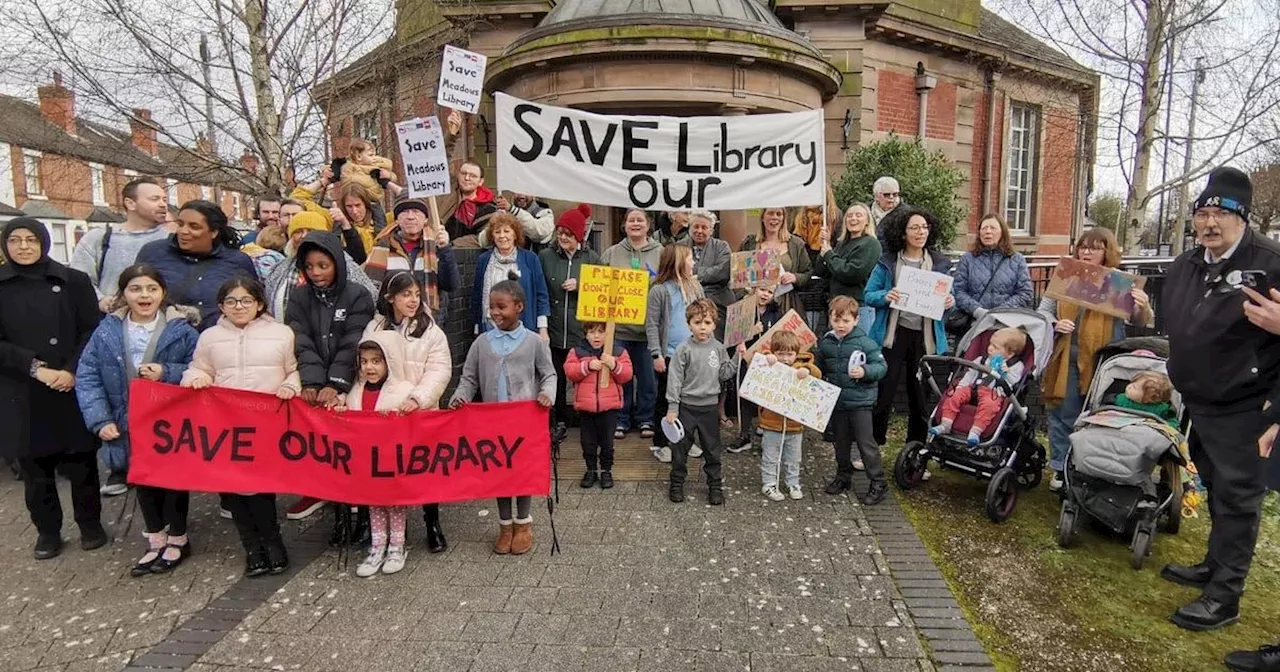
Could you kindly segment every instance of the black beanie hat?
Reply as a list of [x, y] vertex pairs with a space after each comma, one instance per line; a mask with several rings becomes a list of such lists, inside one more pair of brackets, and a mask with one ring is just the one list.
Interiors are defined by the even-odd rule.
[[1253, 191], [1251, 181], [1248, 175], [1236, 168], [1223, 166], [1212, 171], [1205, 189], [1192, 204], [1192, 212], [1205, 207], [1215, 207], [1235, 213], [1248, 223]]
[[29, 217], [18, 217], [8, 222], [0, 233], [0, 237], [3, 241], [3, 245], [0, 249], [4, 255], [7, 261], [12, 261], [8, 251], [7, 241], [14, 231], [21, 229], [25, 229], [31, 232], [40, 240], [42, 257], [46, 257], [49, 253], [51, 246], [50, 234], [46, 226], [37, 219]]
[[426, 217], [430, 218], [430, 211], [426, 203], [416, 199], [406, 199], [396, 204], [393, 209], [393, 214], [397, 217], [403, 212], [409, 210], [416, 210], [420, 212]]

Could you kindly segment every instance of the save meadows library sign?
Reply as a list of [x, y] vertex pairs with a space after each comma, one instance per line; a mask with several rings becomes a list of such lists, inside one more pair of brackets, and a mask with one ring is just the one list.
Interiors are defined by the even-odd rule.
[[665, 210], [686, 208], [731, 209], [798, 206], [825, 203], [823, 111], [726, 117], [611, 116], [539, 104], [496, 93], [499, 185], [505, 190], [610, 206]]

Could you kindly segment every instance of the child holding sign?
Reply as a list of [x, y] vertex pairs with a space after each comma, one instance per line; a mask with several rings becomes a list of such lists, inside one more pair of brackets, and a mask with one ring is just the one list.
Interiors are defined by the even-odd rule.
[[[345, 408], [352, 410], [371, 410], [386, 414], [402, 412], [414, 391], [414, 383], [406, 376], [404, 341], [393, 331], [377, 331], [358, 345], [359, 378], [346, 397]], [[356, 569], [357, 577], [370, 577], [378, 573], [393, 574], [402, 570], [406, 561], [405, 534], [407, 506], [389, 507], [369, 507], [371, 541], [367, 556]]]
[[[103, 441], [102, 453], [110, 471], [108, 486], [116, 479], [123, 487], [128, 468], [129, 444], [128, 409], [129, 383], [136, 378], [178, 384], [193, 357], [198, 337], [199, 312], [190, 315], [166, 304], [166, 282], [157, 268], [146, 264], [136, 264], [125, 269], [118, 278], [118, 296], [125, 307], [106, 316], [93, 333], [79, 360], [76, 376], [76, 397], [88, 428]], [[186, 530], [189, 492], [137, 485], [137, 499], [144, 518], [148, 550], [130, 571], [133, 576], [144, 576], [153, 572], [167, 547], [170, 533], [178, 538], [180, 547]]]
[[[669, 407], [664, 419], [664, 426], [684, 426], [683, 437], [672, 446], [672, 467], [669, 485], [669, 499], [674, 503], [685, 502], [684, 485], [687, 474], [687, 460], [696, 436], [700, 442], [708, 485], [708, 503], [714, 506], [724, 504], [721, 462], [720, 429], [717, 405], [721, 383], [734, 377], [736, 368], [732, 358], [728, 357], [723, 345], [714, 338], [717, 314], [716, 306], [710, 299], [701, 298], [691, 303], [685, 313], [691, 336], [676, 349], [672, 358], [666, 397]], [[740, 344], [738, 350], [745, 353], [745, 347]]]
[[[295, 354], [294, 332], [267, 314], [263, 286], [255, 279], [239, 276], [224, 283], [217, 292], [217, 301], [223, 315], [215, 326], [205, 331], [198, 340], [193, 359], [182, 380], [182, 386], [198, 389], [214, 386], [274, 394], [281, 399], [290, 399], [299, 393], [301, 386]], [[271, 493], [249, 494], [222, 494], [222, 507], [231, 512], [246, 555], [245, 577], [256, 577], [267, 573], [278, 574], [286, 570], [289, 562], [281, 536], [275, 505], [275, 495]], [[172, 556], [189, 554], [184, 538]], [[170, 527], [168, 545], [174, 546], [174, 530]]]
[[829, 322], [831, 329], [818, 343], [818, 357], [825, 380], [841, 388], [840, 396], [831, 420], [835, 435], [835, 453], [838, 470], [836, 476], [824, 490], [828, 495], [837, 495], [850, 489], [853, 473], [852, 446], [856, 439], [871, 484], [867, 494], [860, 500], [866, 505], [878, 504], [884, 499], [887, 489], [879, 446], [874, 437], [872, 411], [878, 396], [878, 382], [885, 374], [887, 366], [878, 344], [859, 326], [857, 301], [847, 296], [837, 296], [829, 301]]
[[[520, 284], [510, 279], [496, 283], [490, 290], [488, 303], [489, 317], [495, 327], [480, 335], [470, 347], [459, 383], [449, 406], [454, 409], [474, 400], [478, 392], [482, 402], [512, 401], [536, 399], [541, 406], [548, 408], [553, 404], [557, 379], [548, 344], [520, 321], [525, 308], [526, 296]], [[493, 551], [498, 554], [524, 554], [533, 546], [531, 496], [515, 497], [515, 516], [513, 520], [513, 497], [497, 499], [500, 529]]]
[[[606, 336], [606, 323], [587, 322], [582, 325], [584, 332], [584, 340], [567, 355], [564, 371], [568, 379], [574, 383], [574, 407], [580, 414], [581, 440], [586, 469], [580, 484], [581, 488], [591, 488], [598, 481], [602, 489], [613, 488], [612, 470], [614, 455], [614, 440], [613, 431], [616, 426], [617, 415], [623, 404], [622, 395], [623, 386], [633, 378], [632, 363], [625, 349], [615, 343], [612, 353], [604, 353], [603, 348]], [[607, 387], [601, 387], [600, 376], [610, 376]]]
[[[762, 407], [759, 410], [759, 425], [763, 431], [761, 464], [763, 485], [762, 494], [774, 501], [780, 501], [785, 498], [778, 488], [780, 462], [786, 473], [786, 485], [791, 498], [795, 500], [803, 499], [803, 494], [799, 481], [799, 472], [804, 426], [780, 414]], [[765, 355], [770, 366], [779, 362], [794, 368], [798, 379], [810, 376], [821, 377], [821, 371], [814, 363], [811, 353], [802, 352], [799, 338], [790, 332], [780, 331], [773, 335], [769, 344], [769, 354]]]

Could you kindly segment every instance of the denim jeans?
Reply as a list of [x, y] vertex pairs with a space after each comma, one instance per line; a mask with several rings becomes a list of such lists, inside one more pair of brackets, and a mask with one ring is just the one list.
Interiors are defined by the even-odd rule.
[[1079, 374], [1075, 356], [1077, 350], [1073, 347], [1070, 353], [1071, 359], [1069, 365], [1064, 398], [1060, 406], [1049, 411], [1050, 468], [1058, 473], [1065, 469], [1065, 459], [1070, 443], [1069, 439], [1076, 421], [1082, 410], [1084, 401], [1079, 391]]
[[761, 459], [762, 481], [765, 487], [779, 485], [779, 461], [785, 470], [785, 483], [789, 489], [799, 488], [799, 470], [803, 436], [802, 432], [784, 434], [780, 432], [765, 430], [762, 439], [762, 455]]
[[646, 425], [653, 426], [656, 395], [656, 382], [652, 356], [645, 341], [618, 340], [617, 343], [626, 350], [631, 360], [634, 371], [633, 380], [624, 386], [623, 394], [624, 406], [618, 415], [618, 429], [628, 430]]

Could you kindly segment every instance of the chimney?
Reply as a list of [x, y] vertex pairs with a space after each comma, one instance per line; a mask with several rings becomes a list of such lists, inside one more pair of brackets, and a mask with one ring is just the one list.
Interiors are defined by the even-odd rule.
[[70, 134], [74, 135], [77, 131], [74, 106], [75, 95], [71, 91], [63, 86], [61, 74], [54, 70], [52, 84], [44, 86], [38, 88], [38, 96], [41, 115], [46, 121]]
[[198, 153], [208, 156], [213, 154], [213, 146], [206, 135], [202, 132], [198, 132], [195, 141], [195, 148]]
[[246, 147], [240, 159], [240, 165], [244, 171], [252, 175], [257, 175], [259, 168], [259, 158]]
[[157, 126], [151, 121], [152, 116], [150, 110], [143, 108], [134, 108], [129, 120], [131, 132], [131, 143], [138, 149], [149, 156], [154, 157], [158, 155]]

